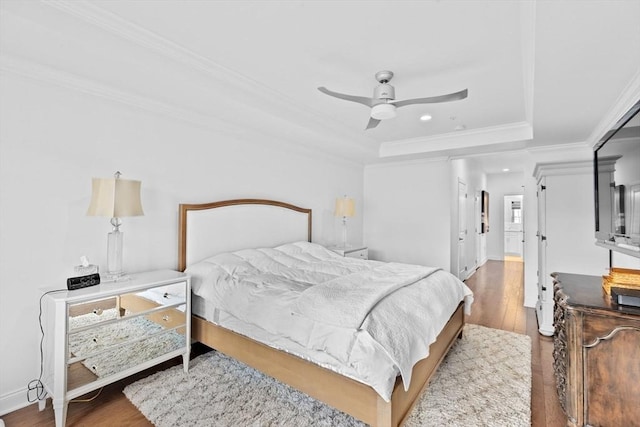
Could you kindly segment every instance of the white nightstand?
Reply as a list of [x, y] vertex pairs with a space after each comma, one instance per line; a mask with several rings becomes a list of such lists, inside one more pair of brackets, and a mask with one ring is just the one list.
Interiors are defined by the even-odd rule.
[[[182, 273], [169, 269], [129, 275], [129, 279], [71, 291], [64, 290], [48, 293], [42, 297], [43, 357], [42, 383], [53, 403], [56, 427], [64, 427], [69, 401], [111, 383], [175, 357], [182, 356], [185, 373], [188, 369], [190, 350], [191, 322], [190, 277]], [[39, 409], [44, 410], [46, 400], [40, 400]]]
[[368, 248], [365, 246], [357, 246], [353, 247], [349, 247], [345, 248], [341, 247], [329, 247], [328, 249], [344, 257], [356, 258], [366, 260], [368, 259]]

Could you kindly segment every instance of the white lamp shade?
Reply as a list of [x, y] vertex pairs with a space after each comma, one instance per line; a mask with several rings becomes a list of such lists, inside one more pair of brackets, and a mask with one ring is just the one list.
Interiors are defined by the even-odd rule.
[[396, 106], [392, 104], [387, 103], [383, 103], [374, 106], [371, 110], [371, 117], [378, 120], [382, 120], [396, 117]]
[[114, 218], [118, 218], [144, 215], [141, 204], [140, 194], [141, 182], [134, 180], [128, 180], [117, 178], [110, 178], [106, 179], [98, 178], [92, 178], [92, 198], [87, 213], [88, 216], [101, 216]]
[[341, 217], [351, 217], [355, 216], [355, 201], [351, 198], [344, 197], [336, 199], [335, 210], [334, 215]]

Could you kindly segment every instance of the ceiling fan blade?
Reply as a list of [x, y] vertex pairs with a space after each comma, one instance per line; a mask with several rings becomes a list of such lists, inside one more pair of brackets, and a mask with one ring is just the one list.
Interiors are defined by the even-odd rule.
[[439, 103], [452, 101], [464, 99], [468, 96], [468, 89], [464, 89], [464, 90], [457, 92], [449, 94], [431, 97], [411, 99], [407, 100], [395, 101], [388, 101], [398, 107], [409, 105], [418, 104]]
[[364, 97], [345, 94], [340, 93], [332, 91], [324, 87], [318, 87], [318, 90], [330, 96], [362, 104], [367, 106], [372, 107], [377, 100], [370, 98]]
[[371, 117], [367, 125], [365, 130], [369, 129], [374, 128], [382, 121]]

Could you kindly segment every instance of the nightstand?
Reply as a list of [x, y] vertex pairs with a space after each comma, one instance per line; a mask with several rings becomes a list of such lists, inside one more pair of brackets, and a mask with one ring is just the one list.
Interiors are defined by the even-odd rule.
[[368, 248], [365, 246], [357, 246], [353, 247], [349, 247], [345, 248], [341, 247], [329, 247], [328, 249], [344, 257], [355, 258], [366, 260], [368, 260]]
[[[191, 322], [190, 277], [182, 273], [169, 269], [129, 275], [129, 279], [71, 291], [63, 290], [45, 290], [42, 299], [43, 357], [42, 383], [53, 403], [56, 427], [64, 427], [68, 404], [71, 400], [128, 376], [178, 356], [182, 356], [184, 371], [188, 370], [190, 350]], [[44, 410], [46, 400], [40, 400], [39, 409]]]

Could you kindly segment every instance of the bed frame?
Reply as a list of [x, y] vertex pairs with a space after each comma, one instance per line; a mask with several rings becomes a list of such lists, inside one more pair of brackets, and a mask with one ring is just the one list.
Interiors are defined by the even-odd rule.
[[[207, 321], [196, 315], [192, 315], [192, 338], [256, 369], [372, 426], [401, 426], [404, 422], [437, 368], [457, 338], [461, 337], [464, 324], [463, 304], [461, 303], [430, 348], [430, 356], [418, 362], [413, 368], [410, 388], [405, 392], [401, 379], [397, 379], [390, 403], [383, 400], [373, 388], [285, 352], [270, 347]], [[277, 201], [257, 199], [240, 199], [219, 202], [199, 204], [181, 204], [179, 208], [179, 251], [178, 269], [183, 272], [187, 265], [217, 253], [251, 247], [268, 247], [298, 240], [311, 241], [312, 210]]]

